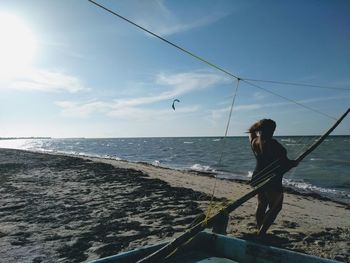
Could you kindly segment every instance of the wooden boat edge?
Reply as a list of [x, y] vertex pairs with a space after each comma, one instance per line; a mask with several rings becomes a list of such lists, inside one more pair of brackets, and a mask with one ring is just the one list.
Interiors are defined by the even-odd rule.
[[[283, 262], [287, 263], [292, 262], [319, 263], [340, 263], [338, 261], [327, 259], [290, 250], [259, 244], [254, 242], [212, 233], [205, 231], [198, 234], [183, 250], [191, 251], [193, 249], [206, 247], [204, 248], [211, 250], [219, 256], [236, 260], [240, 262]], [[90, 263], [109, 263], [113, 262], [118, 263], [129, 263], [134, 262], [154, 252], [158, 249], [170, 242], [164, 242], [158, 244], [140, 248], [92, 261]]]

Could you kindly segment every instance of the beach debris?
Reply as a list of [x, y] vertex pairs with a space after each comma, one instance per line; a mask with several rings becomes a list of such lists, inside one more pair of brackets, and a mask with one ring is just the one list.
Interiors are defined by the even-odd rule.
[[172, 105], [173, 110], [175, 110], [175, 102], [180, 102], [180, 100], [176, 99], [174, 99]]

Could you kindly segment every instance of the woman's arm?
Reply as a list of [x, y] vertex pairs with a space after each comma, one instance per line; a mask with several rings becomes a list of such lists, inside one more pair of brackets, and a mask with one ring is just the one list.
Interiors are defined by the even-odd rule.
[[287, 151], [284, 146], [279, 143], [278, 141], [274, 140], [274, 141], [276, 145], [276, 152], [278, 156], [279, 159], [284, 160], [285, 165], [292, 167], [296, 167], [298, 164], [298, 162], [294, 160], [289, 159], [287, 156]]
[[257, 136], [256, 132], [249, 132], [249, 140], [252, 145], [253, 140], [257, 138]]
[[260, 128], [260, 121], [259, 121], [255, 123], [248, 129], [249, 136], [249, 140], [251, 144], [256, 137], [257, 139], [257, 132]]

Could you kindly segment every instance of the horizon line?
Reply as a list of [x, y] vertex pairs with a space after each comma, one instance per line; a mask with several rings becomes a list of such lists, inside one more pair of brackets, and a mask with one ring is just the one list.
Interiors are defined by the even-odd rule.
[[[136, 136], [138, 137], [134, 136], [127, 137], [129, 136], [121, 137], [84, 137], [80, 136], [74, 137], [62, 137], [40, 136], [24, 136], [4, 137], [0, 137], [0, 140], [6, 140], [27, 139], [80, 139], [128, 139], [149, 138], [223, 138], [226, 136], [219, 135], [210, 135], [206, 136], [204, 135], [202, 136]], [[322, 134], [312, 134], [308, 135], [275, 135], [272, 137], [311, 137], [322, 136]], [[336, 134], [332, 135], [332, 134], [327, 137], [339, 137], [350, 136], [350, 134]], [[225, 137], [229, 138], [242, 137], [248, 137], [248, 135], [232, 135], [228, 136]]]

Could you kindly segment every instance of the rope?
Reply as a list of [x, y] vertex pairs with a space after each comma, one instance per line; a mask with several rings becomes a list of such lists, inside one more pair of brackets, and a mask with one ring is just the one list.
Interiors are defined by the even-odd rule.
[[340, 90], [350, 91], [350, 89], [346, 88], [337, 87], [325, 86], [318, 85], [305, 83], [287, 82], [283, 81], [267, 80], [260, 79], [244, 78], [244, 79], [248, 81], [259, 82], [269, 83], [276, 84], [290, 85], [294, 86], [307, 87], [311, 87], [323, 89]]
[[[281, 167], [279, 164], [280, 160], [279, 158], [268, 165], [263, 169], [255, 175], [257, 179], [256, 180], [252, 180], [251, 183], [254, 187], [255, 186], [269, 178], [274, 171]], [[297, 155], [297, 156], [312, 144], [312, 143], [313, 142], [309, 143], [310, 141], [314, 140], [315, 136], [313, 136], [309, 141], [308, 139], [309, 142], [305, 143], [305, 144], [302, 148]], [[304, 141], [306, 138], [306, 136], [302, 136], [299, 140], [300, 141]]]
[[[226, 127], [224, 136], [222, 142], [221, 146], [220, 155], [218, 163], [218, 167], [219, 166], [221, 165], [225, 147], [226, 145], [226, 140], [229, 128], [233, 110], [234, 105], [239, 87], [240, 80], [238, 77], [237, 82], [237, 84], [234, 92], [229, 115]], [[217, 176], [215, 176], [214, 185], [211, 196], [210, 202], [207, 209], [206, 214], [206, 216], [204, 220], [204, 224], [207, 224], [207, 221], [210, 216], [212, 210], [216, 208], [214, 207], [213, 206], [213, 201], [215, 194], [217, 183]]]
[[271, 163], [255, 175], [255, 177], [258, 179], [252, 180], [251, 180], [250, 184], [253, 186], [255, 186], [259, 184], [260, 182], [264, 181], [276, 170], [280, 167], [280, 163], [279, 165], [280, 159], [277, 159]]
[[[257, 179], [252, 182], [252, 186], [256, 186], [270, 178], [270, 177], [274, 175], [272, 173], [282, 166], [277, 163], [280, 161], [279, 159], [273, 162], [256, 175], [258, 178], [259, 176], [261, 177]], [[310, 141], [312, 141], [316, 138], [320, 139], [322, 136], [322, 135], [320, 136], [313, 136], [309, 141], [309, 144], [303, 147], [301, 153], [304, 152], [305, 148], [307, 149], [308, 148], [314, 143], [312, 142], [310, 144]], [[276, 164], [278, 164], [274, 167], [271, 167], [275, 165]]]
[[308, 140], [307, 136], [303, 136], [304, 140], [303, 141], [305, 145], [298, 150], [300, 151], [297, 151], [296, 156], [298, 156], [308, 148], [311, 146], [314, 141], [320, 137], [319, 135], [313, 135], [315, 136], [311, 136]]
[[264, 91], [279, 97], [290, 102], [291, 102], [304, 108], [312, 111], [319, 114], [331, 119], [336, 120], [338, 119], [334, 117], [318, 110], [311, 107], [305, 105], [299, 102], [281, 95], [272, 91], [271, 91], [256, 84], [250, 82], [244, 79], [241, 80], [243, 81], [249, 85], [250, 85], [259, 89], [264, 90]]
[[[112, 10], [92, 0], [86, 0], [102, 9], [123, 20], [144, 31], [159, 39], [168, 44], [183, 52], [200, 61], [211, 67], [224, 73], [225, 74], [238, 80], [241, 80], [254, 87], [258, 88], [283, 99], [294, 103], [300, 106], [322, 115], [332, 119], [337, 119], [327, 114], [295, 101], [279, 94], [271, 91], [265, 88], [259, 86], [248, 81], [260, 81], [255, 79], [248, 79], [250, 78], [245, 79], [234, 74], [226, 70], [219, 66], [214, 64], [199, 56], [172, 42], [149, 30], [136, 23]], [[278, 83], [278, 81], [269, 80], [263, 81], [265, 80], [259, 80], [261, 81], [274, 83]], [[316, 87], [322, 87], [316, 85], [308, 84], [304, 84], [306, 85]], [[287, 85], [287, 82], [283, 83]], [[301, 83], [297, 85], [302, 85]], [[291, 83], [288, 84], [292, 85]], [[296, 85], [296, 83], [293, 84]], [[279, 82], [282, 83], [284, 82]], [[340, 89], [342, 88], [337, 88]]]
[[[300, 145], [302, 146], [298, 148], [300, 149], [294, 149], [293, 154], [292, 152], [293, 158], [291, 159], [295, 159], [310, 146], [311, 146], [312, 142], [319, 136], [313, 136], [310, 138], [309, 138], [306, 136], [302, 136], [296, 140], [295, 143], [296, 145]], [[290, 172], [289, 178], [294, 178], [294, 177], [299, 166], [295, 167], [294, 168], [291, 173]]]
[[88, 0], [88, 1], [97, 6], [112, 14], [129, 23], [148, 33], [157, 38], [176, 48], [185, 53], [218, 70], [236, 79], [239, 79], [239, 77], [216, 65], [198, 56], [191, 52], [172, 42], [147, 29], [126, 18], [119, 14], [99, 4], [92, 0]]

